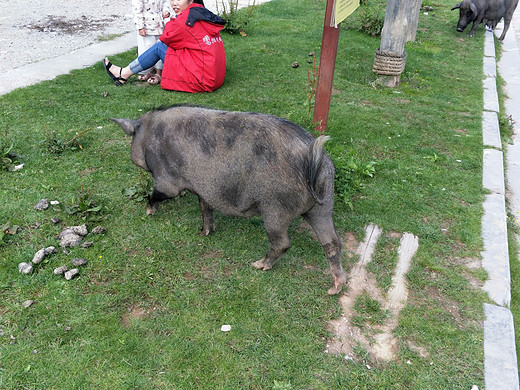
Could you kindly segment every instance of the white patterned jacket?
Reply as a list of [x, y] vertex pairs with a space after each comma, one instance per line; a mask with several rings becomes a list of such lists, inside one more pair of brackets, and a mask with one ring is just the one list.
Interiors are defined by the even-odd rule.
[[134, 21], [136, 29], [139, 30], [145, 27], [147, 35], [160, 35], [164, 29], [165, 21], [162, 16], [162, 12], [166, 11], [170, 12], [170, 15], [174, 16], [169, 4], [169, 0], [132, 0], [132, 9], [134, 17]]

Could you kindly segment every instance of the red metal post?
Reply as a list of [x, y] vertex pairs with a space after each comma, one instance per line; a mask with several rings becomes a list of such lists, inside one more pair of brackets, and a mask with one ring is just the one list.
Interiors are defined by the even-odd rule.
[[320, 58], [318, 74], [318, 80], [315, 101], [313, 121], [316, 125], [315, 130], [324, 133], [327, 128], [333, 82], [334, 71], [339, 38], [340, 26], [336, 27], [331, 27], [331, 23], [334, 0], [327, 0]]

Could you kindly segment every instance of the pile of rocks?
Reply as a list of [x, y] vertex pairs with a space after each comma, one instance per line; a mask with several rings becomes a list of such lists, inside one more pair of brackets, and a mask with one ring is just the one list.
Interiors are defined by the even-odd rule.
[[[66, 248], [80, 246], [86, 249], [93, 244], [93, 241], [83, 241], [83, 239], [88, 233], [87, 227], [84, 223], [83, 225], [67, 227], [62, 230], [57, 237], [59, 241], [59, 245], [66, 254]], [[57, 249], [53, 246], [40, 249], [36, 252], [31, 262], [22, 262], [18, 264], [18, 269], [21, 274], [31, 274], [36, 266], [40, 264], [45, 258], [53, 254], [57, 253]], [[79, 274], [79, 267], [86, 265], [89, 262], [83, 258], [75, 258], [71, 261], [73, 267], [69, 269], [68, 265], [63, 265], [54, 269], [53, 273], [56, 275], [63, 275], [66, 280], [70, 280]], [[44, 210], [49, 207], [49, 203], [54, 204], [46, 199], [42, 199], [34, 208], [38, 210]], [[91, 230], [91, 234], [100, 234], [105, 232], [105, 228], [98, 226]]]

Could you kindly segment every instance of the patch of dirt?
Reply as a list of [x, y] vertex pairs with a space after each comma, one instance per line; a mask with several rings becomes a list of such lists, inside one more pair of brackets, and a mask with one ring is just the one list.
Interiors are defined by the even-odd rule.
[[462, 258], [459, 257], [452, 259], [453, 263], [465, 266], [469, 271], [463, 272], [463, 275], [473, 288], [479, 290], [483, 288], [483, 282], [479, 279], [471, 274], [471, 271], [481, 269], [481, 260], [477, 258]]
[[33, 23], [24, 25], [23, 27], [40, 32], [48, 33], [49, 32], [54, 32], [64, 34], [72, 35], [86, 33], [88, 32], [89, 34], [93, 31], [101, 31], [114, 20], [117, 16], [112, 14], [109, 18], [99, 19], [92, 18], [84, 15], [79, 18], [69, 19], [63, 16], [47, 15], [47, 18], [42, 21], [38, 21]]
[[[328, 341], [327, 348], [328, 353], [343, 354], [350, 359], [355, 359], [355, 348], [361, 347], [368, 351], [372, 359], [376, 361], [390, 361], [395, 359], [399, 348], [399, 341], [393, 334], [398, 324], [399, 313], [405, 305], [408, 295], [405, 276], [410, 267], [412, 259], [418, 249], [418, 238], [408, 233], [402, 234], [401, 243], [398, 250], [399, 260], [392, 281], [392, 286], [385, 297], [378, 286], [374, 275], [367, 270], [367, 264], [372, 260], [377, 242], [382, 232], [380, 228], [374, 225], [368, 225], [365, 230], [367, 238], [352, 252], [359, 256], [359, 260], [352, 268], [348, 276], [348, 291], [341, 296], [340, 301], [343, 313], [339, 319], [330, 321], [329, 328], [334, 335], [332, 339]], [[380, 302], [382, 309], [387, 311], [390, 315], [382, 325], [373, 325], [362, 329], [352, 324], [352, 319], [355, 314], [354, 305], [356, 298], [366, 292], [371, 298]], [[347, 247], [353, 244], [352, 236], [347, 237]], [[396, 237], [401, 237], [396, 232]]]
[[130, 327], [131, 325], [132, 320], [137, 319], [141, 319], [146, 318], [149, 314], [149, 312], [143, 308], [136, 305], [130, 307], [127, 311], [121, 318], [121, 322], [124, 327]]
[[342, 243], [344, 247], [344, 251], [347, 255], [350, 258], [354, 257], [356, 254], [358, 246], [359, 246], [359, 242], [353, 232], [347, 232], [347, 234], [343, 237], [342, 242]]

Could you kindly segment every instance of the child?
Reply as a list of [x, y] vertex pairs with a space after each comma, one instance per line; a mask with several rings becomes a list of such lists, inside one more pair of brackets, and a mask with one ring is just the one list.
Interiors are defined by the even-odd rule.
[[[132, 0], [132, 7], [135, 25], [138, 32], [137, 39], [137, 46], [138, 56], [145, 52], [149, 48], [158, 40], [164, 29], [164, 19], [169, 18], [170, 16], [168, 0]], [[162, 61], [158, 61], [155, 65], [155, 75], [152, 68], [143, 70], [138, 76], [138, 80], [147, 82], [153, 85], [160, 84], [163, 65]]]

